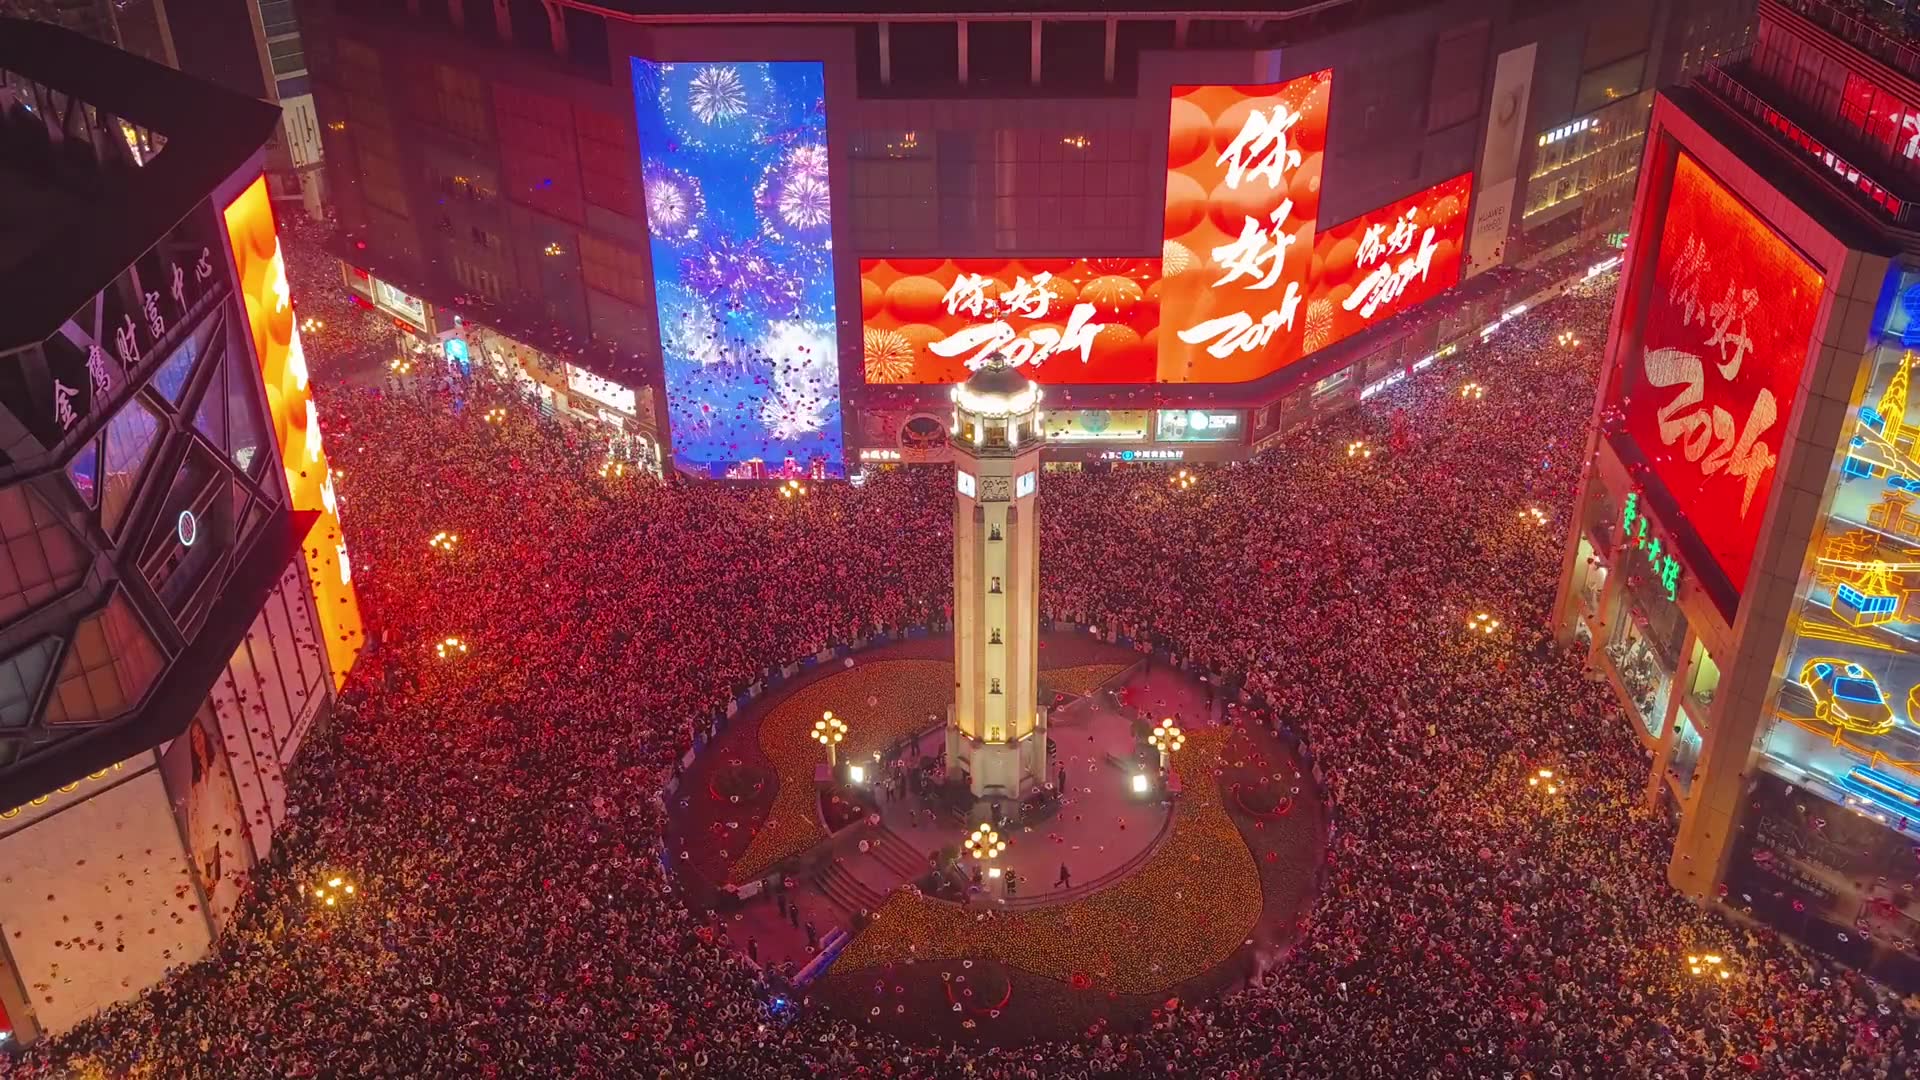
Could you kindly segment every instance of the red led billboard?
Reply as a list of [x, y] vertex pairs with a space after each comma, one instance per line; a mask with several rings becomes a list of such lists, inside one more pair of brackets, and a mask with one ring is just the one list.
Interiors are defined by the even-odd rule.
[[861, 265], [866, 381], [871, 384], [956, 383], [991, 352], [1004, 352], [1038, 382], [1059, 384], [1236, 383], [1255, 380], [1452, 287], [1459, 278], [1471, 174], [1462, 175], [1328, 230], [1317, 227], [1332, 72], [1322, 71], [1284, 83], [1262, 86], [1174, 86], [1170, 108], [1167, 186], [1161, 258], [863, 260]]
[[1685, 153], [1677, 161], [1642, 319], [1641, 350], [1627, 357], [1613, 387], [1618, 420], [1648, 460], [1657, 479], [1737, 591], [1743, 590], [1812, 334], [1823, 283], [1823, 275]]

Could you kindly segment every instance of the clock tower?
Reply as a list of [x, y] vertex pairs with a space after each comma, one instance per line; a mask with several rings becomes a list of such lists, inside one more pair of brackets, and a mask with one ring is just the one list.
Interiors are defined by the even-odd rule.
[[1018, 798], [1045, 784], [1047, 772], [1046, 718], [1037, 701], [1039, 587], [1037, 497], [1042, 442], [1040, 388], [995, 354], [965, 382], [953, 388], [952, 446], [955, 466], [954, 557], [954, 631], [956, 694], [947, 725], [946, 762], [950, 775], [967, 775], [974, 798]]

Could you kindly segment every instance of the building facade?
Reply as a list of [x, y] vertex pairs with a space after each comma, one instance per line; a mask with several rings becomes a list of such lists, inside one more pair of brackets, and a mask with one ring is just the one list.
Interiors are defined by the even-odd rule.
[[[1011, 19], [972, 2], [862, 16], [819, 4], [781, 5], [781, 14], [642, 3], [317, 0], [301, 9], [349, 280], [371, 279], [640, 396], [652, 390], [653, 415], [633, 418], [691, 474], [749, 476], [948, 459], [945, 394], [987, 347], [1015, 348], [1034, 379], [1061, 387], [1046, 435], [1050, 463], [1238, 458], [1312, 416], [1341, 408], [1585, 268], [1625, 220], [1652, 87], [1745, 42], [1752, 3], [1562, 2], [1512, 5], [1481, 0], [1334, 3], [1232, 19], [1160, 5], [1051, 5], [1046, 17]], [[1255, 159], [1283, 144], [1271, 169]]]
[[282, 118], [268, 149], [267, 174], [273, 199], [301, 205], [309, 214], [321, 214], [324, 198], [321, 139], [293, 0], [0, 0], [0, 14], [53, 23], [252, 97], [280, 105]]
[[105, 1005], [128, 998], [208, 949], [287, 814], [284, 777], [361, 647], [357, 603], [278, 249], [264, 168], [277, 110], [50, 25], [0, 19], [0, 172], [13, 196], [8, 248], [0, 257], [0, 372], [0, 789], [0, 1027], [20, 1041], [69, 1028]]
[[1613, 316], [1589, 470], [1570, 533], [1556, 619], [1562, 638], [1584, 644], [1593, 666], [1611, 680], [1651, 757], [1647, 798], [1679, 816], [1679, 837], [1667, 875], [1678, 889], [1757, 915], [1855, 963], [1912, 985], [1920, 930], [1914, 838], [1920, 823], [1920, 674], [1911, 602], [1916, 456], [1908, 393], [1920, 300], [1920, 203], [1920, 54], [1895, 33], [1821, 0], [1762, 0], [1753, 44], [1656, 100], [1643, 158], [1622, 290]]

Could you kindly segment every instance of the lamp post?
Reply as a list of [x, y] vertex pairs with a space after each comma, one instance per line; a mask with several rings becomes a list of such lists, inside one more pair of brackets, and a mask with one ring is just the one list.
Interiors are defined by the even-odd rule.
[[1732, 974], [1725, 965], [1724, 958], [1717, 953], [1704, 953], [1706, 954], [1689, 955], [1686, 959], [1691, 975], [1704, 979], [1730, 980]]
[[982, 823], [962, 841], [965, 854], [980, 863], [986, 877], [996, 883], [1002, 879], [1001, 869], [993, 863], [1006, 849], [1008, 844], [990, 824]]
[[1149, 741], [1159, 750], [1160, 766], [1163, 774], [1170, 770], [1171, 754], [1184, 746], [1184, 736], [1180, 728], [1170, 719], [1164, 719], [1150, 732]]
[[1536, 774], [1528, 778], [1529, 787], [1542, 791], [1549, 796], [1557, 796], [1561, 791], [1565, 781], [1556, 777], [1556, 773], [1550, 769], [1542, 768], [1537, 770]]
[[830, 709], [823, 713], [822, 719], [816, 722], [811, 733], [812, 738], [826, 747], [830, 768], [837, 765], [837, 745], [842, 742], [849, 730], [847, 725], [833, 714]]

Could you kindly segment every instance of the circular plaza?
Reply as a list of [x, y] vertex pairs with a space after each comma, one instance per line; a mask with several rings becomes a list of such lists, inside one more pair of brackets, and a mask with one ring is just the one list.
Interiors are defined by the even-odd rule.
[[[1313, 782], [1286, 741], [1243, 717], [1208, 681], [1086, 630], [1065, 625], [1041, 633], [1038, 684], [1048, 716], [1049, 781], [1027, 796], [976, 804], [943, 759], [945, 712], [954, 685], [953, 642], [947, 635], [890, 640], [783, 669], [743, 695], [693, 752], [670, 796], [668, 856], [692, 907], [712, 910], [713, 930], [798, 1006], [830, 1012], [907, 1039], [1012, 1044], [1130, 1025], [1158, 1011], [1235, 987], [1283, 954], [1311, 902], [1323, 844], [1323, 813]], [[830, 765], [815, 728], [829, 712], [844, 731]]]

